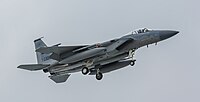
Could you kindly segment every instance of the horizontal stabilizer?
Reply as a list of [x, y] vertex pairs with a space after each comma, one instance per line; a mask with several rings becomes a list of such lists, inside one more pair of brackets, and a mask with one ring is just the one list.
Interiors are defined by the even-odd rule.
[[53, 75], [49, 76], [50, 80], [51, 79], [56, 83], [60, 83], [64, 82], [69, 78], [70, 74], [64, 73], [66, 74]]
[[25, 65], [19, 65], [17, 68], [28, 70], [33, 71], [40, 70], [45, 68], [49, 66], [49, 64], [44, 64], [46, 65], [42, 64], [29, 64]]
[[36, 50], [36, 52], [45, 53], [45, 54], [54, 53], [58, 54], [58, 55], [62, 53], [71, 51], [77, 49], [82, 48], [80, 47], [85, 47], [85, 45], [81, 46], [59, 46], [45, 47], [40, 48]]

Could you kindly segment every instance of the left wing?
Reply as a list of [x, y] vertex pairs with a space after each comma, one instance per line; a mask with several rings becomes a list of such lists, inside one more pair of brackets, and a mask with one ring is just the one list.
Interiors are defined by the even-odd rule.
[[26, 65], [19, 65], [17, 68], [23, 69], [31, 71], [34, 71], [43, 69], [49, 66], [49, 64], [28, 64]]

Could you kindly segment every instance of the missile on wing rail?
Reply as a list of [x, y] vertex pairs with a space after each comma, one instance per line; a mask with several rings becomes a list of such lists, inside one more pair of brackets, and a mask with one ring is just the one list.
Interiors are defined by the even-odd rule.
[[82, 67], [84, 63], [82, 62], [77, 63], [72, 65], [67, 65], [67, 64], [59, 67], [55, 67], [51, 69], [50, 70], [50, 71], [55, 73], [58, 72], [63, 72], [69, 70], [76, 69], [74, 68]]

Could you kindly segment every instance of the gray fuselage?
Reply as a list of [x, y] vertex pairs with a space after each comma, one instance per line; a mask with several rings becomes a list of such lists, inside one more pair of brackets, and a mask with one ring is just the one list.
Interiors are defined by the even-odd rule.
[[111, 63], [124, 59], [130, 55], [128, 54], [130, 50], [135, 50], [141, 47], [161, 41], [170, 37], [173, 36], [178, 33], [178, 31], [162, 30], [150, 30], [152, 31], [145, 32], [141, 32], [139, 33], [133, 32], [120, 38], [111, 40], [105, 42], [92, 45], [91, 46], [87, 51], [80, 52], [76, 54], [70, 55], [69, 57], [63, 58], [63, 60], [59, 62], [61, 65], [55, 66], [51, 68], [50, 72], [64, 72], [71, 73], [79, 71], [84, 67], [86, 66], [90, 68], [90, 69], [95, 68], [95, 66], [99, 65], [102, 66]]

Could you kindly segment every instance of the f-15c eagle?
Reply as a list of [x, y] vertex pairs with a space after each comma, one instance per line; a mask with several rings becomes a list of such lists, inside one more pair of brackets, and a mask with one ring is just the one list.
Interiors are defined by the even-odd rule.
[[53, 46], [49, 47], [41, 40], [41, 38], [34, 40], [36, 56], [37, 56], [37, 64], [35, 64], [19, 65], [18, 68], [33, 71], [43, 70], [46, 73], [50, 73], [50, 74], [49, 78], [53, 80], [54, 82], [59, 83], [65, 82], [69, 77], [72, 73], [79, 72], [81, 71], [83, 75], [96, 75], [96, 80], [101, 80], [103, 77], [103, 73], [105, 73], [119, 69], [125, 67], [129, 65], [134, 66], [135, 62], [134, 54], [137, 49], [144, 46], [147, 46], [154, 43], [157, 44], [157, 42], [164, 40], [173, 36], [180, 32], [176, 31], [168, 30], [151, 30], [146, 28], [142, 28], [131, 32], [119, 38], [114, 39], [100, 43], [90, 45], [70, 46], [60, 46], [60, 44], [57, 44]]

